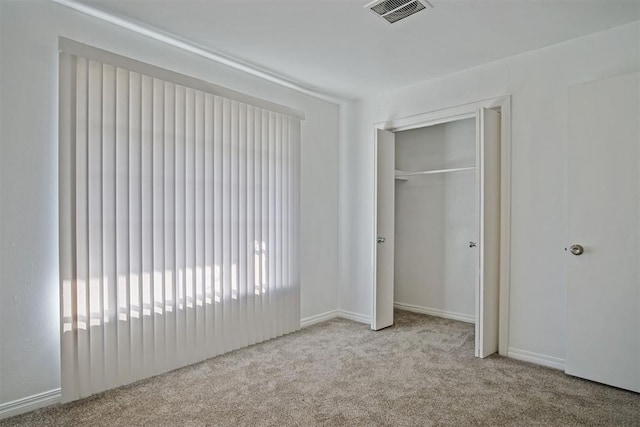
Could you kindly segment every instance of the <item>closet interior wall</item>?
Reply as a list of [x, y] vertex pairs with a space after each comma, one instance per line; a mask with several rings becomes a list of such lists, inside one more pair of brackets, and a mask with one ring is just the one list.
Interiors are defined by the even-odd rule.
[[[458, 171], [409, 176], [407, 180], [396, 179], [395, 208], [395, 273], [394, 302], [399, 306], [410, 306], [424, 311], [473, 322], [475, 314], [475, 293], [477, 248], [469, 248], [469, 242], [477, 239], [476, 169]], [[476, 165], [476, 120], [471, 118], [437, 125], [404, 131], [396, 132], [396, 171], [411, 172], [471, 167]]]

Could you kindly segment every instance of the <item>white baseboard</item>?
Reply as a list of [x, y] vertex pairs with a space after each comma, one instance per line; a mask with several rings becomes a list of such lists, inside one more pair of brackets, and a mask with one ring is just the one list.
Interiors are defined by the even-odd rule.
[[460, 313], [436, 309], [425, 307], [402, 303], [394, 302], [394, 308], [407, 311], [430, 315], [474, 324], [476, 319], [472, 316]]
[[514, 348], [510, 347], [508, 349], [507, 357], [540, 365], [564, 371], [565, 365], [565, 360], [557, 357], [541, 354], [536, 353]]
[[338, 309], [338, 315], [339, 317], [354, 321], [361, 323], [370, 324], [371, 322], [371, 317], [369, 316], [358, 313], [348, 311], [340, 309]]
[[319, 323], [333, 319], [339, 316], [338, 310], [333, 310], [304, 318], [301, 319], [301, 328], [303, 328]]
[[6, 403], [0, 404], [0, 419], [4, 419], [31, 411], [37, 409], [58, 403], [61, 401], [61, 389], [57, 388], [49, 391], [40, 393]]
[[366, 324], [370, 324], [370, 317], [365, 315], [344, 310], [337, 309], [311, 316], [301, 319], [301, 328], [303, 328], [319, 323], [330, 320], [336, 318], [342, 318]]

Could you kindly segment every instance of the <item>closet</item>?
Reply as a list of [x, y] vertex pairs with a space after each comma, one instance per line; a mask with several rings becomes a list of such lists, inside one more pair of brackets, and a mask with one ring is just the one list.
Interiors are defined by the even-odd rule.
[[[507, 310], [500, 312], [499, 299], [508, 300], [507, 286], [501, 287], [501, 282], [508, 284], [508, 270], [500, 265], [508, 265], [505, 259], [508, 253], [508, 175], [508, 147], [503, 151], [502, 129], [508, 129], [503, 112], [508, 110], [509, 98], [505, 97], [423, 115], [388, 121], [375, 125], [375, 150], [374, 229], [372, 329], [377, 330], [393, 325], [393, 307], [474, 323], [476, 343], [475, 355], [481, 357], [497, 352], [499, 343], [506, 347], [506, 326], [500, 336], [499, 323], [506, 323]], [[500, 168], [504, 158], [507, 169]]]
[[471, 118], [432, 126], [397, 132], [395, 137], [395, 218], [394, 285], [394, 305], [398, 308], [474, 323], [475, 319], [475, 286], [477, 225], [476, 210], [476, 131], [475, 120]]

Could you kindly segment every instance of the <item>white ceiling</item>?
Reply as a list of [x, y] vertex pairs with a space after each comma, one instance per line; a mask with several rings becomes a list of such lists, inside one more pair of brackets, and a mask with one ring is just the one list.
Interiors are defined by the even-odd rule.
[[362, 7], [370, 0], [127, 0], [82, 0], [91, 6], [177, 35], [223, 55], [256, 65], [288, 80], [321, 92], [342, 97], [357, 98], [411, 84], [592, 33], [640, 19], [640, 0], [430, 0], [434, 6], [391, 26]]

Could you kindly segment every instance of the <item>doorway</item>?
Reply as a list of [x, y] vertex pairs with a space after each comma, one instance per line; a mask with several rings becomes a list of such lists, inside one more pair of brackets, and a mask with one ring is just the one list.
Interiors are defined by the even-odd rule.
[[381, 123], [375, 125], [375, 169], [374, 274], [371, 329], [378, 330], [392, 325], [394, 307], [475, 323], [475, 356], [484, 357], [499, 351], [506, 353], [508, 332], [508, 312], [509, 180], [509, 96]]

